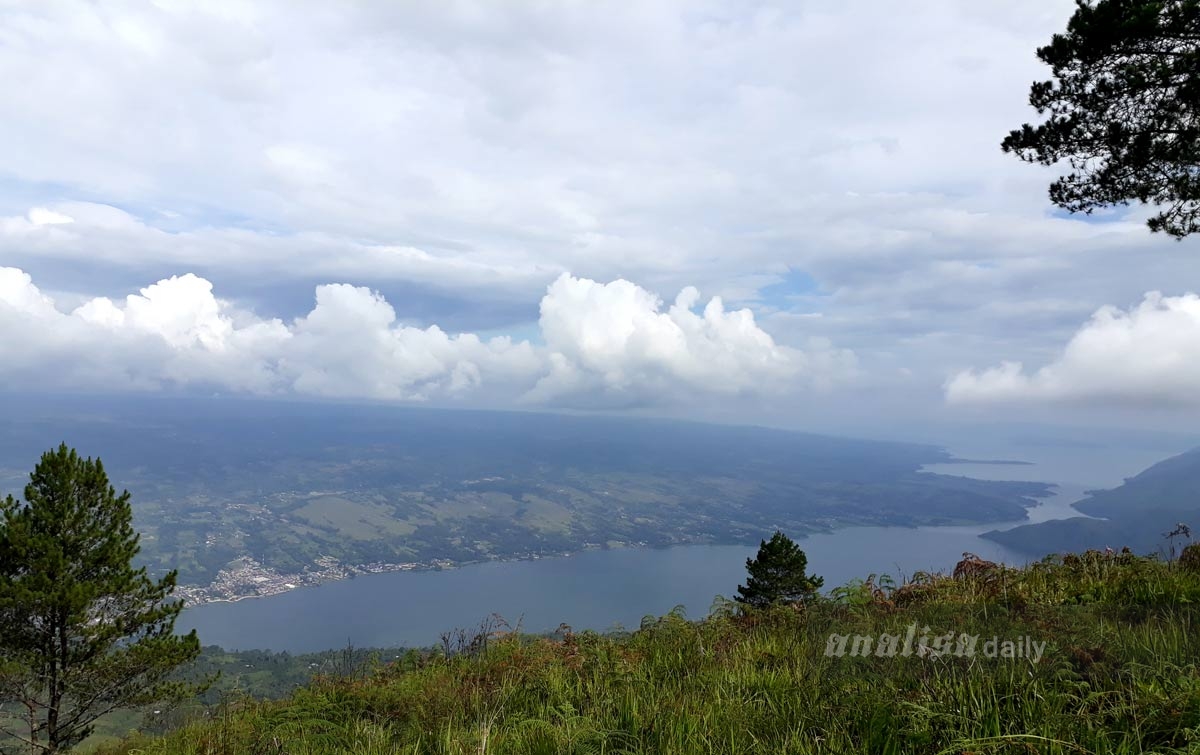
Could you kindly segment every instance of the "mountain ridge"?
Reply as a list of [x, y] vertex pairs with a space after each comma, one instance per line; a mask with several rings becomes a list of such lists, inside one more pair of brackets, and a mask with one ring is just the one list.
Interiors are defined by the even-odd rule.
[[1169, 555], [1172, 548], [1181, 546], [1169, 534], [1181, 524], [1200, 529], [1200, 447], [1167, 458], [1126, 479], [1122, 485], [1110, 489], [1087, 491], [1087, 497], [1071, 505], [1084, 516], [1025, 525], [984, 533], [982, 537], [1026, 553], [1041, 555], [1048, 552], [1067, 552], [1096, 549], [1129, 547], [1137, 553]]

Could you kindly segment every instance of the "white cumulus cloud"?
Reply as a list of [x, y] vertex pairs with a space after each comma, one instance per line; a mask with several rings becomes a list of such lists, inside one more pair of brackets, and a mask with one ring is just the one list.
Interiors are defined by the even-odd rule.
[[1147, 293], [1141, 303], [1127, 311], [1110, 305], [1100, 309], [1074, 335], [1056, 359], [1035, 371], [1027, 371], [1022, 363], [1009, 361], [989, 369], [964, 371], [951, 378], [944, 387], [948, 401], [958, 403], [1033, 400], [1072, 402], [1088, 401], [1137, 404], [1198, 404], [1200, 400], [1196, 387], [1200, 384], [1200, 297], [1193, 293], [1170, 297], [1156, 291]]
[[833, 376], [844, 378], [854, 372], [854, 354], [817, 344], [814, 355], [780, 345], [756, 323], [751, 310], [726, 311], [720, 298], [712, 297], [698, 314], [695, 310], [701, 294], [693, 287], [684, 288], [665, 312], [659, 297], [623, 279], [604, 284], [563, 274], [550, 287], [541, 304], [540, 325], [548, 351], [549, 371], [529, 395], [540, 400], [553, 400], [561, 396], [578, 394], [637, 403], [649, 395], [681, 390], [729, 394], [766, 392], [778, 393], [805, 387]]
[[288, 394], [391, 400], [423, 400], [466, 395], [480, 390], [536, 403], [587, 404], [602, 402], [646, 403], [701, 394], [784, 393], [839, 380], [853, 372], [853, 355], [817, 342], [812, 352], [781, 346], [757, 325], [749, 310], [727, 311], [715, 296], [698, 313], [699, 292], [686, 287], [664, 312], [659, 297], [623, 279], [604, 284], [563, 274], [542, 297], [540, 324], [544, 345], [500, 336], [485, 339], [473, 333], [449, 334], [436, 325], [421, 328], [400, 323], [395, 308], [376, 291], [346, 284], [317, 285], [313, 309], [289, 322], [262, 317], [215, 296], [211, 282], [191, 273], [159, 281], [119, 300], [95, 297], [66, 312], [19, 268], [0, 268], [0, 374], [10, 386], [63, 387], [103, 390], [198, 388], [257, 394]]

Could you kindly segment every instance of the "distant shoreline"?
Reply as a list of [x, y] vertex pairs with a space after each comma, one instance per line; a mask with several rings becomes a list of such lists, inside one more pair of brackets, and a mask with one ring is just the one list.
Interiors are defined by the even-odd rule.
[[[240, 601], [274, 597], [301, 589], [318, 587], [366, 575], [402, 572], [422, 572], [448, 570], [479, 564], [516, 561], [533, 561], [549, 558], [570, 556], [590, 549], [582, 549], [578, 551], [565, 551], [561, 553], [525, 555], [461, 561], [441, 560], [434, 562], [412, 562], [392, 564], [376, 564], [373, 568], [347, 567], [345, 572], [333, 574], [318, 574], [314, 573], [279, 575], [279, 579], [288, 580], [279, 584], [277, 589], [268, 592], [240, 595], [216, 597], [205, 596], [195, 600], [185, 599], [184, 609], [217, 603], [235, 603]], [[202, 592], [212, 587], [190, 584], [179, 587], [188, 592]], [[640, 547], [634, 545], [621, 547]]]
[[1036, 466], [1034, 462], [1019, 460], [986, 460], [955, 458], [946, 461], [936, 462], [932, 464], [966, 464], [989, 465], [1024, 466]]
[[[215, 603], [232, 603], [281, 595], [300, 589], [317, 587], [365, 575], [405, 571], [414, 573], [455, 569], [481, 564], [537, 561], [543, 559], [566, 558], [590, 551], [604, 549], [598, 545], [565, 551], [539, 554], [528, 554], [459, 561], [443, 560], [436, 562], [412, 562], [404, 564], [377, 564], [375, 569], [348, 568], [344, 573], [323, 575], [314, 579], [315, 575], [280, 575], [288, 586], [271, 592], [225, 597], [205, 597], [195, 602], [185, 601], [185, 608], [193, 608]], [[745, 542], [719, 540], [708, 542], [685, 542], [651, 545], [647, 543], [627, 543], [606, 548], [610, 550], [635, 549], [666, 549], [684, 546], [705, 545], [726, 546], [735, 545], [754, 545], [757, 540], [752, 538]], [[813, 535], [824, 535], [858, 527], [890, 527], [910, 529], [944, 526], [963, 526], [959, 524], [936, 525], [924, 524], [905, 525], [899, 524], [871, 525], [852, 524], [841, 526], [817, 527], [797, 534], [797, 540], [802, 541]], [[1034, 496], [1025, 498], [1035, 506], [1056, 495], [1048, 490], [1046, 496]], [[998, 461], [983, 463], [1026, 465], [1031, 463], [1019, 461]], [[1004, 524], [1008, 522], [978, 522], [977, 525]], [[180, 587], [205, 589], [197, 584]], [[1044, 483], [1050, 488], [1058, 487], [1052, 483]]]

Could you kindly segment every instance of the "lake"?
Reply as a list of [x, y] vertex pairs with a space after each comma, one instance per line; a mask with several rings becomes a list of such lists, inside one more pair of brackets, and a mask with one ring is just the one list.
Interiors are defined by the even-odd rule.
[[[476, 564], [438, 571], [373, 574], [258, 599], [206, 604], [185, 610], [177, 625], [182, 629], [197, 628], [202, 643], [234, 649], [266, 649], [305, 652], [344, 647], [428, 646], [436, 643], [441, 632], [457, 627], [471, 628], [493, 612], [531, 632], [553, 630], [564, 622], [576, 629], [604, 630], [619, 625], [635, 629], [646, 614], [661, 615], [682, 604], [691, 618], [705, 616], [716, 594], [732, 597], [745, 577], [745, 562], [757, 549], [749, 546], [700, 545], [655, 549], [621, 549], [589, 551], [562, 558]], [[991, 560], [1023, 565], [1026, 556], [978, 537], [980, 533], [1005, 526], [992, 524], [957, 527], [855, 527], [807, 537], [799, 542], [809, 557], [809, 570], [824, 577], [827, 589], [876, 572], [908, 577], [918, 570], [950, 570], [966, 551]], [[1028, 522], [1079, 515], [1068, 504], [1082, 496], [1082, 486], [1066, 486], [1031, 510]], [[949, 465], [943, 472], [985, 477], [989, 470]], [[1029, 467], [995, 467], [990, 470], [999, 473], [1029, 474]]]

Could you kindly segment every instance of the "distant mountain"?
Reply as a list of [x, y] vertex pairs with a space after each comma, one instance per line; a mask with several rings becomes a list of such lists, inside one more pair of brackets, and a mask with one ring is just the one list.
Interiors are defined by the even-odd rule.
[[1018, 520], [1048, 488], [1042, 483], [984, 481], [920, 471], [924, 465], [952, 460], [948, 452], [935, 446], [857, 440], [758, 428], [630, 418], [215, 399], [121, 398], [48, 399], [0, 397], [0, 492], [19, 492], [39, 453], [64, 441], [86, 455], [100, 455], [117, 487], [130, 489], [145, 563], [156, 570], [177, 569], [192, 601], [260, 594], [370, 571], [432, 567], [495, 559], [533, 558], [594, 548], [709, 543], [753, 543], [780, 527], [795, 536], [856, 525], [955, 525]]
[[1189, 525], [1200, 539], [1200, 447], [1159, 462], [1111, 490], [1089, 491], [1088, 497], [1074, 505], [1080, 512], [1094, 518], [1081, 517], [1021, 526], [1009, 530], [988, 532], [983, 537], [1035, 555], [1079, 550], [1129, 547], [1139, 553], [1166, 553], [1171, 546], [1165, 535], [1181, 523]]
[[1118, 488], [1102, 491], [1091, 491], [1088, 498], [1075, 507], [1092, 516], [1114, 519], [1129, 514], [1143, 513], [1148, 509], [1178, 512], [1194, 516], [1200, 513], [1200, 447], [1158, 463], [1131, 478]]

